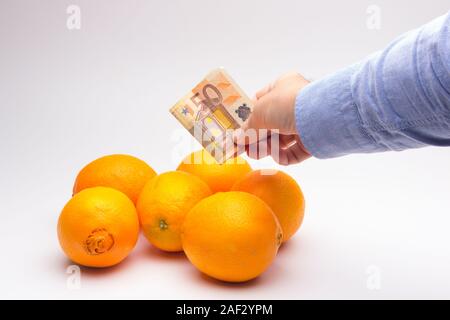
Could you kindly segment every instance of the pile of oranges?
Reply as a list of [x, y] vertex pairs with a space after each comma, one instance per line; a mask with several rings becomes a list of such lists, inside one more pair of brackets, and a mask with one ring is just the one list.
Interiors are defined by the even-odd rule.
[[273, 261], [281, 244], [291, 238], [301, 225], [304, 214], [304, 199], [302, 191], [294, 179], [280, 171], [252, 170], [249, 164], [241, 157], [228, 160], [225, 164], [220, 165], [206, 152], [202, 150], [188, 155], [180, 164], [176, 170], [158, 174], [144, 161], [128, 155], [110, 155], [95, 160], [84, 167], [77, 176], [73, 190], [73, 196], [64, 207], [60, 215], [57, 228], [59, 241], [64, 253], [75, 263], [90, 267], [107, 267], [115, 265], [125, 259], [134, 248], [141, 229], [150, 243], [161, 250], [173, 252], [183, 251], [194, 266], [207, 275], [223, 281], [240, 282], [255, 278], [264, 272]]

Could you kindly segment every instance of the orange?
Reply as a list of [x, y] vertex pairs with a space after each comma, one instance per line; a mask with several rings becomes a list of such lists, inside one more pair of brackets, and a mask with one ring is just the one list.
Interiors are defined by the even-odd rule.
[[74, 194], [87, 188], [99, 186], [110, 187], [125, 193], [135, 204], [140, 193], [146, 182], [156, 175], [155, 171], [147, 164], [143, 161], [130, 155], [115, 154], [102, 157], [95, 160], [88, 164], [81, 170], [76, 179], [73, 190]]
[[267, 204], [257, 197], [244, 192], [219, 192], [200, 201], [187, 215], [183, 224], [182, 237], [183, 248], [190, 261], [202, 272], [216, 279], [231, 282], [243, 282], [257, 277], [265, 271], [274, 259], [282, 238], [281, 229], [274, 214]]
[[144, 234], [150, 243], [162, 250], [169, 251], [182, 251], [180, 235], [180, 229], [185, 216], [194, 205], [202, 199], [210, 195], [211, 192], [207, 184], [196, 176], [180, 171], [172, 171], [158, 175], [146, 184], [141, 194], [137, 203], [137, 209]]
[[184, 159], [178, 166], [177, 170], [188, 172], [197, 176], [206, 182], [213, 192], [224, 191], [229, 191], [233, 185], [238, 179], [252, 170], [248, 162], [241, 157], [228, 159], [224, 164], [220, 164], [206, 151], [203, 148], [202, 150], [192, 153], [186, 157]]
[[283, 231], [283, 243], [291, 238], [299, 228], [303, 220], [305, 208], [305, 203], [304, 196], [300, 187], [294, 179], [282, 171], [270, 170], [265, 175], [263, 170], [257, 170], [248, 174], [236, 183], [232, 189], [238, 191], [244, 191], [255, 195], [267, 203], [272, 209], [279, 221]]
[[70, 199], [63, 209], [60, 215], [57, 228], [60, 245], [69, 259], [78, 264], [91, 267], [106, 267], [115, 265], [125, 259], [134, 247], [138, 238], [139, 230], [139, 223], [137, 213], [134, 205], [126, 195], [112, 188], [99, 187], [83, 190]]

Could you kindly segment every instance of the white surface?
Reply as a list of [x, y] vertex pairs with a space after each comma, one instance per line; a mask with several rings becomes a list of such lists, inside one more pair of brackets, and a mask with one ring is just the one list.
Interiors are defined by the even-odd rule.
[[[376, 1], [382, 11], [381, 31], [371, 31], [366, 28], [366, 7], [374, 2], [358, 1], [331, 2], [321, 1], [184, 1], [157, 2], [143, 1], [11, 1], [0, 2], [0, 298], [218, 298], [231, 299], [252, 298], [450, 298], [450, 233], [450, 149], [430, 148], [399, 153], [351, 156], [327, 161], [312, 160], [284, 169], [298, 180], [307, 198], [306, 218], [299, 233], [282, 249], [272, 267], [258, 280], [238, 285], [219, 283], [200, 275], [182, 254], [166, 254], [153, 249], [142, 239], [130, 257], [119, 266], [104, 270], [81, 269], [81, 288], [73, 290], [68, 287], [66, 269], [70, 264], [60, 250], [56, 236], [56, 223], [60, 210], [70, 197], [74, 177], [83, 165], [101, 155], [112, 153], [129, 153], [145, 159], [159, 172], [174, 169], [184, 153], [198, 148], [195, 143], [182, 145], [176, 137], [188, 137], [168, 112], [168, 108], [211, 68], [223, 65], [250, 95], [283, 72], [295, 69], [312, 78], [317, 78], [359, 59], [387, 44], [396, 35], [448, 11], [448, 1]], [[65, 10], [69, 4], [79, 4], [82, 14], [82, 28], [78, 31], [67, 31]], [[371, 291], [367, 286], [370, 265], [380, 272], [380, 289]], [[255, 167], [275, 167], [270, 160], [251, 163]]]

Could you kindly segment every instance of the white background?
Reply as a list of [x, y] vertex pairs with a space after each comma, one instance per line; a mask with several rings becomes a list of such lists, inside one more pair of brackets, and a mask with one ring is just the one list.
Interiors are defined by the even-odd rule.
[[[449, 1], [356, 1], [236, 1], [87, 1], [33, 1], [1, 0], [0, 9], [0, 298], [154, 298], [195, 299], [218, 298], [230, 299], [327, 298], [450, 298], [450, 149], [432, 148], [396, 153], [351, 156], [330, 160], [311, 159], [300, 165], [283, 168], [299, 182], [307, 199], [306, 216], [301, 230], [280, 252], [272, 267], [257, 280], [242, 284], [225, 284], [201, 276], [182, 254], [165, 254], [153, 248], [143, 239], [125, 262], [113, 268], [100, 270], [81, 268], [81, 288], [67, 286], [66, 268], [71, 264], [60, 250], [56, 235], [56, 225], [59, 212], [70, 197], [74, 178], [83, 165], [100, 156], [112, 153], [128, 153], [144, 159], [159, 172], [173, 170], [184, 154], [199, 147], [190, 139], [180, 142], [188, 137], [167, 109], [213, 67], [224, 66], [249, 95], [285, 71], [296, 70], [313, 79], [317, 79], [386, 46], [395, 36], [447, 12]], [[66, 29], [66, 9], [71, 3], [81, 7], [81, 30]], [[373, 3], [381, 8], [381, 30], [368, 30], [366, 8]], [[271, 160], [250, 163], [256, 168], [277, 167]], [[380, 278], [380, 287], [375, 290], [366, 284], [374, 275]]]

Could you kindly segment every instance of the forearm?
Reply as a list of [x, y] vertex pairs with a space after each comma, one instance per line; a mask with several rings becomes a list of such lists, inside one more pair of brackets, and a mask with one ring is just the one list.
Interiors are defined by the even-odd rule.
[[385, 49], [360, 62], [313, 83], [301, 90], [296, 99], [296, 120], [297, 130], [307, 150], [314, 156], [320, 158], [328, 158], [353, 153], [364, 153], [391, 150], [401, 150], [431, 145], [450, 146], [450, 13], [416, 30], [410, 32], [398, 38]]

